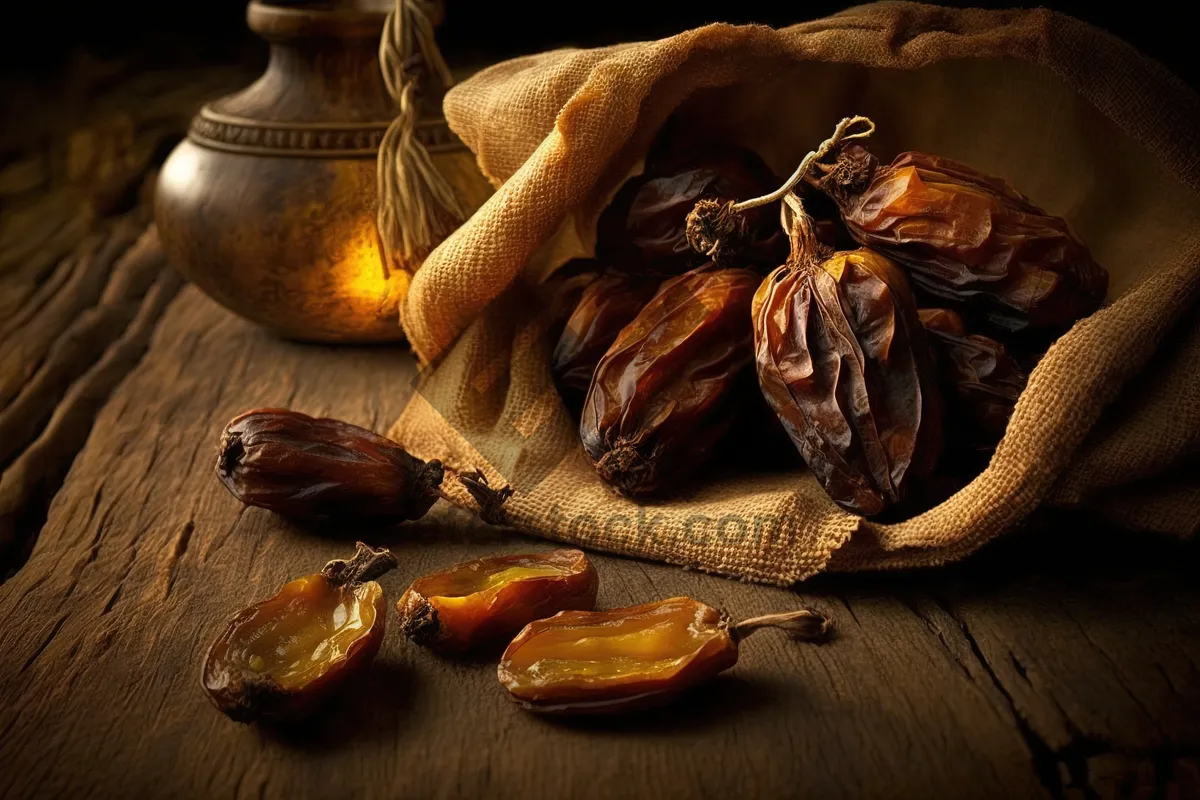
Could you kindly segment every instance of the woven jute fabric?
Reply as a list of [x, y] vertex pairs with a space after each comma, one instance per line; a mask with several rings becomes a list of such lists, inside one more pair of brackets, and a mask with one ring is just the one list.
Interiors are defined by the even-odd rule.
[[[1069, 17], [1042, 10], [997, 11], [955, 10], [909, 3], [876, 3], [780, 30], [757, 26], [712, 25], [663, 40], [590, 50], [560, 50], [497, 64], [455, 88], [445, 99], [446, 117], [499, 190], [469, 221], [434, 251], [416, 275], [402, 310], [404, 329], [425, 368], [417, 393], [390, 433], [421, 457], [442, 459], [454, 470], [482, 469], [494, 484], [510, 484], [516, 492], [506, 505], [509, 524], [534, 535], [769, 583], [788, 585], [819, 572], [932, 565], [965, 556], [1046, 506], [1077, 508], [1128, 528], [1191, 536], [1200, 522], [1200, 99], [1177, 78], [1121, 41]], [[810, 474], [720, 470], [678, 494], [648, 503], [619, 498], [600, 482], [578, 444], [577, 425], [561, 404], [548, 371], [545, 277], [567, 258], [592, 251], [596, 217], [620, 184], [635, 171], [654, 137], [669, 117], [755, 149], [782, 175], [850, 114], [867, 114], [879, 125], [870, 147], [885, 159], [906, 148], [938, 153], [1005, 177], [1049, 211], [1067, 217], [1112, 276], [1108, 304], [1064, 335], [1038, 364], [988, 469], [942, 505], [900, 524], [879, 524], [849, 515], [832, 504]], [[467, 506], [471, 502], [451, 480], [451, 492]]]

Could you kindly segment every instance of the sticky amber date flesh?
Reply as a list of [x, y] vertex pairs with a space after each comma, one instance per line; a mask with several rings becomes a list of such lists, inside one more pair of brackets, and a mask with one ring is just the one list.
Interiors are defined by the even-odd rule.
[[783, 627], [799, 638], [820, 639], [829, 631], [828, 620], [810, 611], [764, 617], [733, 625], [719, 610], [689, 598], [677, 597], [622, 609], [596, 612], [565, 612], [531, 623], [508, 645], [498, 668], [498, 679], [515, 700], [529, 710], [552, 714], [610, 713], [661, 702], [734, 666], [738, 657], [738, 642], [761, 627]]
[[593, 608], [598, 588], [598, 574], [582, 551], [565, 549], [541, 554], [527, 554], [482, 558], [427, 575], [414, 581], [397, 603], [403, 632], [415, 642], [439, 651], [459, 653], [504, 643], [529, 622], [566, 610], [585, 610]]
[[294, 719], [308, 714], [337, 687], [360, 672], [376, 656], [385, 632], [386, 605], [382, 586], [373, 580], [397, 564], [388, 550], [374, 550], [360, 543], [354, 559], [332, 561], [319, 573], [289, 581], [275, 596], [246, 608], [233, 617], [207, 653], [202, 673], [202, 685], [215, 706], [235, 721], [248, 722], [264, 719]]

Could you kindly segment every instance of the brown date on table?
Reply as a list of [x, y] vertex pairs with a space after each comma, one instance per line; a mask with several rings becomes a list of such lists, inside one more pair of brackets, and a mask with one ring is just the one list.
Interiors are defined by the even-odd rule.
[[740, 642], [755, 631], [769, 626], [784, 629], [798, 640], [819, 641], [827, 637], [831, 626], [826, 617], [809, 610], [763, 616], [734, 624], [719, 610], [690, 598], [676, 597], [615, 610], [587, 612], [565, 612], [531, 623], [507, 646], [498, 668], [498, 678], [513, 699], [527, 710], [548, 714], [595, 714], [612, 713], [662, 703], [736, 665]]
[[384, 635], [387, 608], [383, 589], [375, 580], [398, 564], [390, 552], [358, 543], [354, 558], [330, 561], [320, 572], [290, 581], [275, 595], [235, 614], [209, 649], [202, 669], [202, 685], [213, 704], [234, 721], [289, 720], [305, 717], [325, 701], [333, 691], [362, 674], [377, 654]]
[[498, 556], [481, 558], [426, 575], [414, 581], [397, 603], [402, 632], [415, 643], [443, 653], [463, 653], [505, 644], [523, 627], [532, 621], [566, 610], [588, 610], [594, 607], [598, 586], [598, 575], [585, 554], [580, 550], [563, 549], [545, 553]]

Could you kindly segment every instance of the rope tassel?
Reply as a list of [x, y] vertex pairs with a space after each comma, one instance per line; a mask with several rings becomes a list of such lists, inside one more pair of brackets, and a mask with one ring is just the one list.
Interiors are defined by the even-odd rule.
[[385, 87], [398, 106], [398, 114], [382, 138], [377, 165], [379, 207], [377, 223], [388, 258], [410, 273], [414, 272], [431, 250], [465, 221], [470, 212], [456, 191], [436, 167], [428, 151], [415, 132], [420, 118], [419, 81], [422, 73], [429, 73], [448, 88], [453, 84], [452, 75], [436, 44], [433, 19], [438, 4], [429, 0], [395, 0], [395, 5], [386, 20], [380, 44], [379, 58]]

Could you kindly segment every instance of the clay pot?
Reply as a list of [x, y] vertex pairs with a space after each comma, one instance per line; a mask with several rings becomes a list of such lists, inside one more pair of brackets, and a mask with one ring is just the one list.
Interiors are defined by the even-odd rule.
[[[156, 221], [171, 263], [212, 298], [239, 314], [293, 338], [350, 343], [401, 339], [396, 307], [410, 280], [407, 273], [386, 263], [376, 225], [376, 157], [379, 144], [396, 110], [379, 74], [378, 42], [391, 0], [271, 5], [254, 1], [247, 8], [248, 26], [272, 45], [266, 72], [249, 88], [206, 105], [192, 122], [187, 139], [176, 148], [161, 170], [155, 203]], [[460, 173], [463, 147], [439, 118], [421, 122], [418, 134], [437, 161], [451, 158]]]

